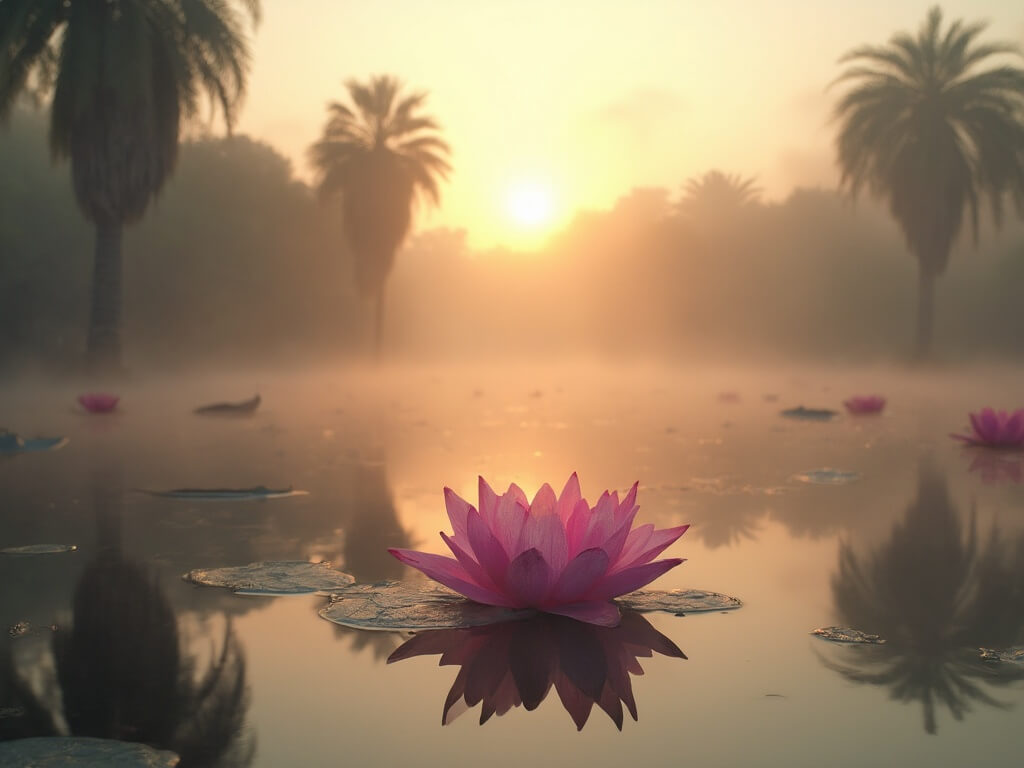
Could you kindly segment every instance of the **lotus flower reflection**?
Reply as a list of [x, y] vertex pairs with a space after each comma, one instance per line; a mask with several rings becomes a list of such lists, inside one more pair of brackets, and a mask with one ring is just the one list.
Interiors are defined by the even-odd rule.
[[582, 498], [578, 478], [574, 472], [557, 498], [549, 485], [544, 483], [530, 504], [522, 490], [513, 484], [499, 497], [481, 476], [479, 483], [479, 511], [446, 487], [446, 507], [455, 535], [440, 534], [456, 558], [402, 549], [388, 549], [396, 558], [468, 598], [481, 603], [517, 609], [531, 608], [605, 626], [616, 626], [619, 622], [619, 610], [610, 599], [637, 590], [684, 561], [678, 558], [653, 560], [687, 530], [687, 525], [657, 531], [651, 523], [632, 529], [636, 511], [637, 483], [620, 503], [617, 492], [605, 492], [593, 508]]
[[952, 434], [951, 436], [972, 445], [1000, 448], [1024, 448], [1024, 409], [1019, 409], [1011, 413], [1004, 411], [996, 411], [991, 408], [984, 408], [980, 412], [969, 414], [972, 430], [970, 434]]
[[120, 398], [115, 395], [103, 393], [91, 393], [78, 396], [78, 401], [85, 410], [91, 413], [107, 413], [113, 411], [116, 407]]
[[844, 401], [844, 405], [849, 413], [856, 415], [873, 414], [879, 413], [884, 409], [886, 402], [886, 398], [876, 395], [869, 395], [865, 396], [854, 396]]
[[644, 674], [637, 658], [652, 656], [654, 652], [670, 657], [686, 659], [685, 654], [670, 640], [659, 632], [640, 614], [627, 612], [616, 628], [589, 625], [556, 616], [538, 616], [531, 619], [479, 627], [427, 631], [414, 635], [389, 657], [388, 664], [417, 656], [441, 655], [440, 665], [459, 665], [459, 672], [445, 701], [441, 724], [448, 724], [469, 708], [481, 703], [480, 725], [494, 715], [501, 716], [518, 705], [533, 711], [554, 687], [565, 709], [569, 712], [579, 731], [585, 726], [595, 702], [621, 730], [624, 718], [623, 703], [635, 721], [637, 713], [630, 675]]

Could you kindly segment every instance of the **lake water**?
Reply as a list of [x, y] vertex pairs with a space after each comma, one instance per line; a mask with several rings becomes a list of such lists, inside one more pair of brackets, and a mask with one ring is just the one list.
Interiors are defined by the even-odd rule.
[[[1024, 641], [1024, 490], [1021, 457], [962, 448], [950, 438], [973, 408], [1024, 406], [1024, 373], [1010, 368], [965, 372], [920, 370], [603, 368], [581, 367], [408, 367], [377, 374], [345, 370], [136, 380], [121, 387], [121, 407], [108, 417], [76, 412], [74, 388], [52, 385], [8, 385], [1, 390], [0, 424], [27, 436], [65, 435], [71, 441], [60, 450], [0, 458], [0, 547], [73, 543], [73, 553], [0, 557], [0, 603], [5, 661], [0, 683], [0, 738], [65, 733], [147, 741], [182, 754], [182, 765], [580, 765], [720, 766], [1019, 765], [1024, 743], [1024, 665], [981, 661], [979, 647], [1002, 648]], [[553, 686], [531, 712], [519, 706], [480, 725], [480, 704], [443, 726], [442, 711], [460, 667], [438, 665], [438, 654], [384, 662], [411, 635], [346, 629], [318, 618], [325, 596], [244, 597], [183, 582], [185, 571], [265, 560], [328, 560], [361, 582], [417, 578], [384, 551], [392, 545], [444, 552], [438, 531], [449, 531], [441, 490], [447, 485], [474, 503], [478, 474], [502, 489], [513, 480], [531, 494], [546, 480], [558, 489], [577, 470], [587, 498], [640, 481], [638, 523], [693, 526], [666, 554], [689, 558], [653, 586], [721, 591], [745, 602], [739, 611], [682, 616], [650, 613], [638, 632], [656, 645], [661, 634], [686, 654], [639, 657], [644, 675], [631, 677], [638, 721], [626, 714], [621, 731], [596, 705], [581, 732]], [[596, 647], [592, 636], [558, 625], [488, 632], [474, 658], [457, 632], [435, 642], [493, 676], [527, 663], [538, 696], [555, 668]], [[302, 488], [310, 495], [266, 501], [202, 502], [150, 497], [136, 489], [258, 486]], [[782, 418], [779, 410], [800, 405], [841, 410], [844, 397], [878, 392], [890, 399], [882, 416], [803, 421]], [[247, 398], [259, 390], [264, 403], [252, 418], [202, 418], [190, 412], [202, 402]], [[886, 637], [883, 646], [837, 645], [809, 634], [834, 624]], [[619, 676], [631, 658], [623, 636], [600, 636]]]

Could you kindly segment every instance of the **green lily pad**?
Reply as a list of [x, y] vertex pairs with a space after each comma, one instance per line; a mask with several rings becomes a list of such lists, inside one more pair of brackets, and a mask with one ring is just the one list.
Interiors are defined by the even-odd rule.
[[21, 555], [53, 554], [58, 553], [72, 552], [77, 550], [77, 545], [53, 544], [36, 544], [23, 546], [9, 547], [0, 549], [0, 554]]
[[124, 768], [174, 768], [181, 760], [177, 754], [164, 750], [157, 750], [143, 744], [96, 738], [66, 737], [39, 737], [0, 742], [0, 766], [26, 766], [32, 768]]
[[227, 588], [240, 595], [279, 596], [330, 592], [348, 587], [355, 581], [351, 575], [331, 568], [329, 563], [312, 563], [304, 561], [266, 561], [253, 563], [243, 566], [193, 570], [183, 575], [184, 580], [200, 585]]
[[679, 615], [694, 613], [733, 610], [742, 607], [742, 602], [737, 598], [719, 593], [699, 590], [672, 590], [668, 591], [652, 590], [639, 590], [614, 599], [620, 608], [643, 613], [650, 612], [663, 612]]
[[878, 635], [864, 632], [856, 629], [837, 627], [832, 626], [813, 630], [811, 634], [831, 642], [850, 644], [863, 644], [876, 645], [885, 644], [886, 640]]

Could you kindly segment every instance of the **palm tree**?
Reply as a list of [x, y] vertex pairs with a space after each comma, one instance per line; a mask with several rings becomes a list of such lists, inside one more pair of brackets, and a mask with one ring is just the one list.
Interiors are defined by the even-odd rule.
[[834, 109], [841, 126], [837, 140], [838, 159], [842, 172], [841, 184], [854, 198], [863, 186], [874, 196], [886, 200], [920, 269], [916, 343], [917, 355], [928, 356], [931, 347], [935, 280], [947, 267], [951, 249], [968, 214], [976, 241], [979, 209], [987, 197], [997, 227], [1001, 222], [1004, 203], [1010, 196], [1020, 212], [1024, 204], [1024, 70], [1006, 63], [979, 68], [990, 57], [1005, 54], [1020, 55], [1015, 45], [977, 42], [986, 24], [954, 21], [943, 32], [941, 9], [932, 7], [916, 36], [904, 32], [894, 35], [887, 45], [857, 47], [839, 60], [851, 64], [836, 81], [851, 84]]
[[338, 102], [329, 103], [327, 110], [329, 117], [321, 138], [309, 149], [309, 156], [318, 174], [318, 187], [322, 200], [341, 193], [346, 236], [354, 257], [356, 283], [361, 295], [376, 299], [375, 350], [379, 356], [381, 342], [385, 283], [393, 265], [396, 252], [410, 229], [413, 205], [419, 196], [436, 205], [440, 201], [439, 180], [446, 179], [451, 169], [447, 159], [451, 149], [436, 133], [439, 127], [435, 119], [419, 114], [428, 94], [421, 92], [401, 96], [402, 85], [397, 78], [386, 76], [373, 76], [367, 85], [351, 79], [345, 83], [352, 106]]
[[[139, 220], [174, 170], [182, 121], [197, 114], [204, 92], [221, 109], [230, 130], [244, 88], [248, 65], [248, 45], [240, 12], [231, 0], [113, 0], [102, 2], [60, 2], [56, 0], [4, 0], [0, 5], [0, 120], [8, 117], [19, 94], [52, 90], [50, 145], [54, 159], [70, 159], [74, 191], [79, 207], [96, 228], [95, 255], [86, 360], [91, 370], [117, 370], [121, 366], [122, 288], [122, 234], [124, 226]], [[238, 0], [256, 22], [260, 0]]]
[[694, 219], [726, 217], [749, 205], [756, 204], [759, 200], [761, 192], [754, 178], [744, 178], [736, 174], [729, 174], [713, 169], [700, 176], [690, 178], [682, 187], [682, 196], [676, 206], [678, 212], [685, 217]]

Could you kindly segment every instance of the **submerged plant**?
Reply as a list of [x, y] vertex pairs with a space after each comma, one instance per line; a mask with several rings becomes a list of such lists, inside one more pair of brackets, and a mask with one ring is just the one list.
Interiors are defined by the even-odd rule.
[[389, 549], [392, 555], [475, 602], [511, 608], [532, 608], [606, 626], [619, 624], [619, 611], [610, 599], [641, 588], [684, 560], [677, 558], [653, 560], [687, 530], [687, 525], [657, 531], [651, 523], [633, 529], [638, 484], [634, 485], [620, 503], [617, 492], [605, 492], [593, 508], [582, 498], [578, 477], [574, 472], [557, 499], [550, 485], [544, 483], [530, 504], [522, 490], [514, 484], [499, 497], [481, 476], [479, 480], [479, 511], [446, 487], [445, 501], [455, 535], [440, 534], [456, 558], [402, 549]]

